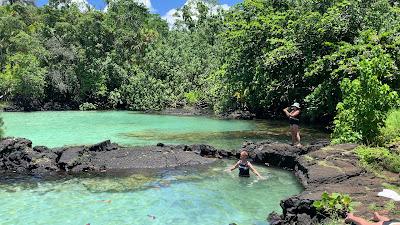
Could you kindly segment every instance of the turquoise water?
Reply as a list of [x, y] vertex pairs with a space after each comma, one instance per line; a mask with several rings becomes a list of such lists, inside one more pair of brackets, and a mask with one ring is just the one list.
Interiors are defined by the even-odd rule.
[[[91, 111], [87, 112], [75, 111], [63, 111], [61, 112], [1, 113], [5, 123], [5, 132], [7, 136], [25, 137], [33, 141], [33, 145], [43, 145], [51, 147], [56, 147], [65, 145], [94, 144], [108, 139], [122, 145], [153, 145], [159, 142], [170, 144], [188, 144], [199, 143], [210, 144], [216, 147], [227, 148], [238, 148], [246, 140], [263, 140], [268, 139], [282, 141], [289, 143], [288, 123], [258, 120], [250, 121], [228, 120], [221, 120], [207, 117], [175, 116], [144, 114], [125, 111]], [[301, 127], [303, 144], [315, 139], [328, 137], [318, 130], [306, 127]]]
[[[254, 175], [250, 178], [238, 178], [237, 171], [229, 173], [223, 170], [234, 161], [223, 161], [208, 168], [179, 169], [160, 172], [142, 171], [136, 174], [126, 174], [122, 176], [100, 176], [72, 177], [52, 180], [28, 177], [9, 178], [0, 176], [0, 225], [17, 224], [47, 224], [118, 225], [122, 224], [145, 225], [149, 224], [194, 225], [217, 225], [233, 223], [240, 225], [257, 224], [266, 224], [266, 216], [272, 211], [280, 211], [279, 201], [287, 197], [299, 193], [302, 189], [291, 173], [262, 166], [256, 167], [267, 180], [258, 180]], [[244, 140], [275, 140], [289, 143], [290, 139], [287, 123], [257, 120], [252, 121], [220, 120], [208, 117], [187, 117], [145, 114], [123, 111], [96, 111], [90, 112], [66, 111], [60, 112], [2, 113], [5, 124], [5, 131], [7, 136], [25, 137], [33, 141], [33, 145], [42, 145], [53, 147], [66, 145], [93, 144], [108, 139], [123, 145], [153, 145], [159, 142], [171, 144], [183, 144], [204, 143], [223, 148], [238, 148]], [[326, 137], [326, 135], [312, 128], [301, 127], [303, 142]]]
[[0, 197], [1, 201], [0, 214], [0, 224], [5, 225], [13, 224], [48, 225], [67, 224], [75, 225], [84, 224], [99, 225], [149, 225], [219, 225], [233, 223], [240, 225], [267, 224], [266, 219], [268, 213], [274, 210], [280, 212], [279, 201], [287, 197], [299, 193], [302, 189], [291, 173], [262, 166], [257, 166], [258, 171], [268, 179], [259, 180], [253, 176], [249, 178], [239, 178], [236, 171], [229, 173], [223, 170], [234, 161], [221, 161], [220, 165], [216, 165], [212, 168], [187, 170], [183, 169], [167, 171], [155, 174], [151, 173], [132, 174], [122, 177], [84, 177], [50, 181], [31, 178], [13, 180], [2, 177], [0, 184]]

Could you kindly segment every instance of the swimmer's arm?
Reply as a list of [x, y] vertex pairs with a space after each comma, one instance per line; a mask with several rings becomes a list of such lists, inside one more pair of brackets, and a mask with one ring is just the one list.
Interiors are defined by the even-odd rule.
[[253, 172], [259, 177], [262, 177], [258, 172], [249, 161], [248, 164], [248, 165]]
[[230, 168], [229, 167], [229, 171], [232, 171], [236, 169], [237, 167], [238, 169], [239, 164], [239, 160], [235, 165]]

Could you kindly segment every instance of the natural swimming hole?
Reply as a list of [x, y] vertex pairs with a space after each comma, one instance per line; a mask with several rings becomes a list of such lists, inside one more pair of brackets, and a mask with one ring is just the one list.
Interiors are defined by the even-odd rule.
[[113, 224], [117, 225], [122, 224], [163, 224], [180, 225], [207, 224], [214, 225], [234, 223], [239, 224], [267, 224], [266, 219], [269, 212], [275, 211], [280, 212], [279, 201], [300, 192], [302, 188], [290, 172], [256, 165], [257, 170], [268, 179], [259, 181], [254, 175], [249, 178], [239, 178], [236, 171], [230, 173], [223, 171], [235, 161], [222, 161], [210, 168], [182, 168], [166, 171], [133, 173], [122, 176], [89, 176], [48, 180], [29, 177], [21, 178], [3, 178], [0, 184], [0, 198], [2, 203], [0, 209], [0, 224], [83, 224], [100, 225]]
[[[143, 171], [122, 176], [83, 176], [58, 179], [46, 179], [31, 177], [2, 177], [0, 184], [0, 198], [2, 203], [0, 209], [0, 224], [150, 224], [171, 224], [175, 225], [196, 224], [267, 224], [266, 217], [272, 211], [280, 211], [280, 200], [301, 192], [302, 187], [290, 172], [258, 165], [257, 170], [268, 179], [258, 181], [255, 176], [248, 178], [239, 178], [236, 171], [228, 173], [223, 170], [234, 161], [222, 161], [218, 164], [205, 168], [181, 168], [158, 172]], [[289, 142], [287, 123], [268, 121], [248, 121], [222, 120], [206, 117], [184, 117], [135, 113], [123, 111], [95, 112], [46, 112], [24, 113], [1, 113], [4, 119], [7, 136], [25, 137], [33, 141], [33, 145], [42, 145], [53, 147], [68, 145], [93, 144], [107, 139], [123, 145], [153, 145], [159, 142], [170, 144], [186, 144], [203, 143], [226, 149], [239, 148], [244, 140], [261, 140], [266, 139]], [[320, 131], [310, 128], [302, 128], [303, 135], [306, 142], [325, 136]]]

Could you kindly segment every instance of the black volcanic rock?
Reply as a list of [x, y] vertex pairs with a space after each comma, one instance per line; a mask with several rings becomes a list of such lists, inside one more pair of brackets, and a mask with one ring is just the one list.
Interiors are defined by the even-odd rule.
[[[283, 213], [280, 218], [275, 215], [271, 216], [273, 223], [283, 225], [314, 224], [319, 224], [326, 218], [316, 212], [316, 210], [312, 205], [315, 200], [319, 200], [323, 192], [333, 193], [334, 192], [347, 193], [352, 197], [354, 202], [358, 202], [362, 203], [356, 209], [360, 215], [369, 216], [369, 212], [368, 205], [375, 204], [384, 207], [386, 199], [377, 196], [377, 193], [383, 189], [382, 184], [389, 181], [374, 176], [360, 167], [358, 159], [353, 150], [358, 145], [352, 144], [331, 145], [326, 141], [319, 141], [308, 146], [300, 147], [296, 147], [281, 143], [275, 143], [267, 141], [257, 143], [247, 142], [243, 145], [242, 150], [247, 150], [255, 163], [264, 164], [266, 163], [272, 166], [293, 170], [295, 174], [303, 185], [305, 189], [302, 193], [284, 200], [281, 203]], [[399, 177], [393, 177], [391, 183], [395, 185], [400, 183]], [[395, 205], [400, 210], [400, 204]]]
[[118, 149], [118, 145], [113, 143], [109, 140], [102, 142], [94, 145], [89, 148], [90, 151], [100, 152], [103, 151], [109, 151]]
[[212, 155], [217, 152], [213, 147], [205, 145], [177, 146], [166, 146], [162, 147], [158, 146], [144, 147], [124, 148], [112, 143], [108, 140], [91, 146], [79, 146], [49, 149], [43, 146], [39, 146], [32, 148], [32, 142], [26, 139], [20, 138], [6, 138], [0, 141], [0, 170], [4, 171], [33, 174], [39, 174], [43, 175], [54, 172], [65, 172], [78, 173], [90, 171], [101, 172], [110, 170], [114, 171], [123, 170], [143, 169], [147, 168], [156, 169], [161, 169], [185, 166], [203, 165], [213, 163], [216, 159], [203, 157], [200, 155]]

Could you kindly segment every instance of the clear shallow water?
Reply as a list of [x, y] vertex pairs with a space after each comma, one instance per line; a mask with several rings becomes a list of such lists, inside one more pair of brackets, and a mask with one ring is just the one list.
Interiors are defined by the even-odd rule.
[[[63, 111], [61, 112], [1, 113], [5, 123], [5, 132], [7, 136], [24, 137], [33, 141], [33, 145], [44, 145], [50, 147], [56, 147], [65, 145], [94, 144], [108, 139], [122, 145], [153, 145], [160, 142], [168, 144], [186, 144], [203, 143], [222, 148], [238, 148], [246, 140], [263, 140], [267, 139], [283, 141], [289, 143], [290, 139], [287, 123], [258, 120], [251, 121], [223, 120], [205, 117], [193, 117], [144, 114], [125, 111], [91, 111], [87, 112], [75, 111]], [[326, 138], [326, 135], [315, 129], [304, 127], [301, 128], [303, 144], [319, 138]]]
[[3, 178], [0, 184], [0, 197], [1, 201], [0, 214], [0, 224], [32, 224], [63, 224], [119, 225], [124, 224], [145, 225], [149, 224], [168, 225], [219, 225], [233, 223], [240, 225], [257, 224], [255, 225], [267, 224], [266, 219], [268, 213], [274, 210], [280, 212], [279, 201], [287, 197], [299, 193], [302, 189], [291, 173], [262, 166], [256, 166], [257, 170], [268, 179], [259, 181], [255, 176], [248, 178], [239, 178], [236, 171], [230, 173], [222, 171], [234, 161], [224, 161], [210, 169], [174, 170], [156, 174], [140, 173], [118, 178], [104, 177], [67, 179], [55, 181], [42, 181], [29, 178], [17, 181]]

